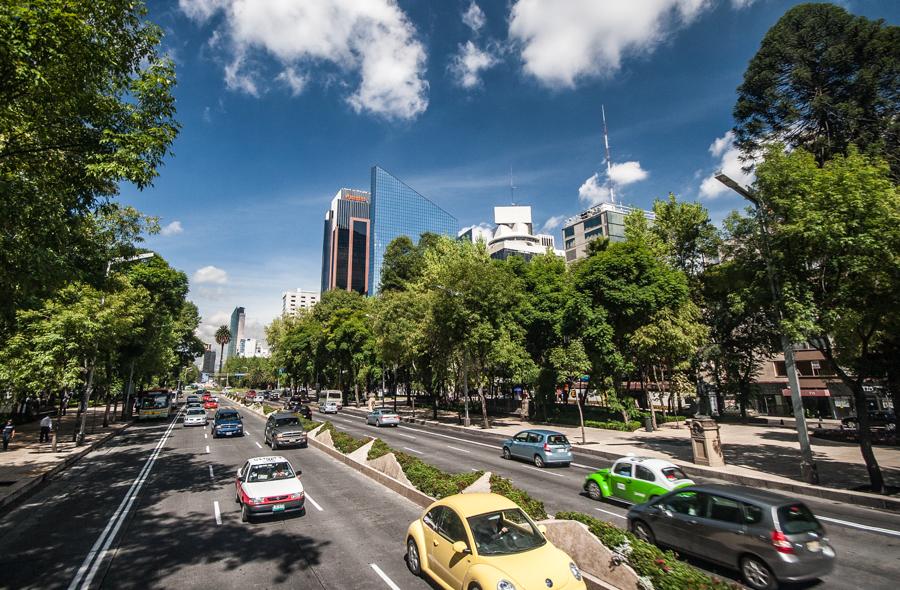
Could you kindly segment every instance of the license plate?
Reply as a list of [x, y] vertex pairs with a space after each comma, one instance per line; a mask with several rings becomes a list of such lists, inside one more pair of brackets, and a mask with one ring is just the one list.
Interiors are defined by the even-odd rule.
[[235, 433], [231, 431], [226, 431], [224, 434], [227, 436], [231, 436]]
[[812, 552], [819, 552], [821, 549], [821, 545], [819, 541], [811, 541], [806, 544], [808, 550]]
[[274, 512], [284, 511], [285, 509], [285, 505], [283, 504], [277, 504], [273, 505], [272, 510]]

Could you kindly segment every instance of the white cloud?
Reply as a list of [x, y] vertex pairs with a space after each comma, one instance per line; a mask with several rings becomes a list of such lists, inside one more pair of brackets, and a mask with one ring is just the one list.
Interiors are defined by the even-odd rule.
[[170, 236], [179, 234], [183, 233], [183, 229], [182, 225], [180, 221], [175, 220], [166, 225], [161, 228], [160, 233], [161, 236]]
[[478, 86], [481, 82], [480, 72], [493, 66], [499, 62], [498, 58], [489, 51], [479, 49], [471, 40], [459, 46], [459, 51], [452, 59], [449, 68], [457, 84], [468, 89]]
[[192, 275], [192, 281], [197, 284], [225, 284], [228, 280], [227, 272], [217, 267], [210, 265], [199, 269]]
[[623, 186], [644, 180], [648, 177], [648, 172], [643, 169], [638, 161], [629, 161], [627, 162], [611, 164], [608, 176], [609, 181], [618, 186]]
[[557, 216], [552, 216], [546, 220], [541, 229], [539, 233], [549, 233], [558, 228], [564, 219], [565, 216], [559, 215]]
[[297, 96], [302, 93], [308, 81], [308, 77], [306, 75], [299, 73], [294, 67], [288, 67], [276, 77], [276, 80], [283, 82], [290, 88], [292, 96]]
[[748, 7], [753, 4], [757, 0], [731, 0], [731, 4], [733, 8], [738, 9], [742, 9]]
[[712, 0], [646, 0], [632, 1], [570, 0], [563, 2], [552, 0], [517, 0], [510, 11], [509, 38], [518, 43], [526, 72], [546, 84], [573, 87], [579, 78], [611, 75], [618, 70], [624, 57], [652, 52], [673, 31], [690, 23], [711, 4]]
[[[733, 143], [734, 137], [732, 131], [728, 131], [721, 137], [716, 139], [709, 147], [710, 154], [718, 160], [717, 168], [742, 185], [747, 186], [754, 182], [755, 176], [752, 171], [748, 173], [743, 170], [745, 163], [740, 160], [741, 153]], [[713, 199], [731, 190], [716, 179], [714, 174], [711, 174], [702, 181], [699, 191], [701, 198]]]
[[465, 25], [469, 27], [473, 32], [478, 33], [487, 21], [484, 13], [474, 0], [473, 0], [467, 9], [463, 14], [462, 19]]
[[[275, 58], [282, 66], [282, 74], [290, 68], [326, 63], [337, 66], [341, 72], [359, 80], [359, 84], [346, 100], [356, 112], [363, 111], [388, 118], [411, 119], [424, 112], [428, 104], [428, 85], [424, 78], [426, 53], [413, 25], [394, 0], [319, 0], [315, 2], [240, 0], [178, 0], [182, 13], [202, 23], [221, 14], [223, 22], [220, 29], [213, 33], [214, 43], [232, 53], [225, 71], [225, 80], [228, 88], [259, 96], [265, 73], [247, 67], [247, 59], [255, 51]], [[284, 79], [293, 93], [303, 89]]]
[[610, 189], [608, 185], [600, 183], [599, 174], [595, 174], [584, 181], [578, 191], [580, 200], [592, 206], [604, 202], [610, 202]]

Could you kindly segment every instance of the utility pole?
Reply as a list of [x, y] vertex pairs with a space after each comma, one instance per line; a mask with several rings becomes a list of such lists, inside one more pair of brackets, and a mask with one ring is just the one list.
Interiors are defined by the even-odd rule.
[[[801, 453], [801, 476], [804, 481], [811, 484], [819, 484], [818, 472], [812, 453], [804, 411], [792, 343], [786, 333], [780, 329], [780, 338], [791, 397], [792, 407]], [[716, 179], [742, 196], [755, 206], [764, 252], [768, 280], [779, 328], [783, 325], [784, 315], [780, 294], [780, 287], [775, 269], [772, 263], [766, 209], [755, 193], [741, 185], [720, 171], [716, 175]]]

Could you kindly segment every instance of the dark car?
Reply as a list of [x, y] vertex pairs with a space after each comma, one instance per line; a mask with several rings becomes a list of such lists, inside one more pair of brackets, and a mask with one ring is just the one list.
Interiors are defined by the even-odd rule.
[[[896, 430], [897, 422], [896, 413], [888, 411], [876, 411], [869, 413], [869, 423], [871, 427], [883, 427], [887, 430]], [[858, 426], [858, 420], [857, 416], [849, 416], [841, 419], [842, 428], [856, 430]]]
[[827, 574], [834, 568], [835, 552], [821, 524], [803, 503], [774, 493], [739, 486], [717, 485], [703, 485], [678, 489], [655, 500], [631, 507], [627, 516], [630, 530], [638, 537], [648, 542], [666, 546], [738, 570], [747, 585], [756, 590], [771, 590], [778, 587], [778, 582], [798, 582], [815, 579]]
[[266, 443], [270, 445], [273, 450], [286, 446], [298, 445], [305, 448], [308, 444], [307, 439], [307, 434], [300, 422], [299, 418], [295, 414], [287, 412], [278, 412], [270, 415], [266, 423], [264, 438]]
[[218, 409], [215, 414], [212, 429], [212, 434], [214, 438], [225, 436], [243, 436], [244, 434], [242, 419], [239, 413], [233, 409]]

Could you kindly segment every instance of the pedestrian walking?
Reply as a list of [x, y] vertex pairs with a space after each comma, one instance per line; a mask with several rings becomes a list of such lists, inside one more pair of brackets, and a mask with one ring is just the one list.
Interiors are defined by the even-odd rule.
[[52, 424], [52, 420], [48, 414], [41, 419], [40, 424], [40, 438], [39, 442], [50, 442], [50, 435]]
[[7, 451], [9, 443], [13, 438], [15, 433], [15, 428], [13, 424], [12, 420], [7, 420], [6, 424], [2, 430], [2, 437], [3, 451]]

